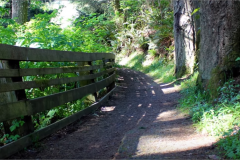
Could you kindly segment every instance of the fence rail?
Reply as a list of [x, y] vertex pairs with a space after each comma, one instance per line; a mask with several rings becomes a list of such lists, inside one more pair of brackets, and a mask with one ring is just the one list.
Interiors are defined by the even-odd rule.
[[[60, 68], [40, 68], [22, 69], [3, 69], [0, 73], [0, 78], [6, 77], [4, 78], [11, 77], [15, 77], [32, 76], [40, 75], [51, 74], [69, 73], [76, 72], [78, 72], [89, 71], [103, 68], [103, 65], [97, 65], [95, 66], [76, 67]], [[110, 66], [114, 63], [108, 63], [107, 66]]]
[[[11, 82], [2, 83], [0, 82], [0, 93], [10, 92], [14, 91], [18, 101], [0, 104], [0, 122], [4, 122], [13, 120], [23, 116], [28, 118], [24, 118], [26, 125], [32, 125], [31, 116], [37, 113], [43, 112], [72, 101], [80, 99], [93, 93], [97, 99], [97, 92], [104, 88], [107, 88], [107, 93], [103, 98], [99, 99], [92, 105], [85, 109], [58, 121], [40, 130], [36, 131], [32, 130], [23, 137], [13, 142], [0, 147], [0, 158], [5, 158], [32, 144], [37, 140], [39, 140], [72, 123], [83, 116], [89, 114], [95, 110], [108, 100], [109, 97], [115, 89], [115, 68], [113, 68], [115, 55], [111, 53], [86, 53], [62, 51], [58, 51], [42, 49], [34, 49], [0, 44], [0, 62], [11, 64], [9, 68], [4, 69], [0, 67], [0, 78], [11, 79]], [[86, 81], [87, 79], [89, 81], [87, 85], [78, 87], [65, 91], [46, 96], [33, 99], [26, 99], [25, 89], [38, 88], [42, 88], [55, 85], [65, 84], [82, 81]], [[84, 66], [53, 68], [35, 68], [21, 69], [19, 66], [19, 61], [46, 62], [87, 62], [88, 65]], [[24, 76], [34, 76], [50, 74], [61, 74], [63, 73], [76, 73], [76, 76], [72, 77], [30, 81], [22, 81]], [[85, 72], [88, 71], [88, 75], [79, 76], [79, 73]], [[99, 65], [91, 65], [93, 61], [98, 61]], [[100, 77], [102, 77], [100, 81], [95, 80]]]
[[102, 58], [109, 59], [115, 59], [115, 55], [114, 54], [104, 53], [86, 53], [88, 54], [81, 52], [59, 51], [55, 50], [39, 49], [31, 48], [19, 47], [1, 44], [0, 50], [0, 54], [1, 60], [9, 60], [28, 61], [35, 61], [35, 62], [39, 61], [58, 62], [80, 62], [91, 61], [102, 60]]

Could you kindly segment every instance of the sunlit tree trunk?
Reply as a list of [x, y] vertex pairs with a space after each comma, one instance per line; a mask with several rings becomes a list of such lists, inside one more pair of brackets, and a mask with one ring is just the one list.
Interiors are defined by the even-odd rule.
[[116, 15], [118, 13], [122, 13], [122, 10], [120, 8], [120, 0], [113, 0], [113, 5]]
[[194, 7], [191, 0], [175, 0], [173, 1], [174, 9], [174, 29], [175, 49], [175, 73], [176, 77], [181, 77], [184, 75], [189, 73], [193, 73], [195, 60], [196, 56], [195, 37], [195, 31], [192, 14]]
[[19, 24], [23, 24], [23, 23], [27, 22], [28, 5], [28, 0], [12, 0], [12, 19], [16, 19], [16, 20]]

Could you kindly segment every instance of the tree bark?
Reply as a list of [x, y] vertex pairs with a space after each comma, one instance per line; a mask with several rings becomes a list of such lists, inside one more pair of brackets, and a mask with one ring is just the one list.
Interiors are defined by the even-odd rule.
[[122, 13], [122, 10], [120, 8], [120, 0], [115, 0], [113, 1], [113, 5], [115, 12], [115, 14], [120, 13]]
[[16, 23], [17, 22], [20, 24], [25, 24], [23, 23], [27, 22], [28, 5], [28, 0], [12, 0], [12, 19], [16, 19]]
[[193, 73], [196, 54], [195, 37], [195, 31], [194, 22], [193, 18], [191, 14], [195, 8], [193, 3], [192, 0], [175, 0], [173, 1], [174, 7], [174, 29], [175, 49], [175, 74], [177, 78], [181, 77], [186, 74], [189, 73]]
[[217, 95], [217, 88], [225, 81], [230, 77], [234, 76], [239, 73], [239, 67], [236, 61], [235, 61], [237, 57], [240, 57], [240, 18], [240, 1], [233, 0], [221, 1], [216, 1], [212, 0], [210, 1], [201, 1], [201, 5], [200, 9], [201, 15], [201, 39], [200, 46], [199, 67], [199, 71], [198, 84], [210, 90], [210, 94], [214, 97], [218, 96]]

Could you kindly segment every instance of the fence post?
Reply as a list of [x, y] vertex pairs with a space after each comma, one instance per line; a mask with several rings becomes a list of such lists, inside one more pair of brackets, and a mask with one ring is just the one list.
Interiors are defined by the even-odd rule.
[[[94, 99], [95, 97], [95, 102], [99, 101], [98, 100], [98, 96], [96, 91], [94, 94], [93, 92]], [[89, 61], [88, 64], [88, 65], [92, 66], [93, 65], [93, 61]], [[93, 80], [92, 78], [91, 83], [95, 83], [96, 82], [94, 78]], [[92, 70], [91, 69], [90, 74], [94, 74], [94, 71]]]
[[[80, 86], [84, 86], [95, 82], [95, 80], [93, 79], [91, 80], [85, 80], [80, 82]], [[77, 65], [80, 66], [84, 67], [86, 65], [90, 65], [91, 67], [92, 63], [91, 61], [88, 62], [77, 62]], [[96, 102], [97, 102], [97, 93], [93, 93], [93, 95], [90, 95], [88, 98], [93, 101]], [[93, 70], [89, 71], [83, 72], [79, 72], [80, 77], [82, 74], [82, 76], [84, 75], [93, 74]]]
[[[110, 92], [114, 87], [115, 89], [115, 81], [108, 86], [107, 87], [107, 91]], [[106, 71], [108, 68], [112, 68], [111, 67], [107, 67], [106, 65], [106, 61], [104, 58], [102, 59], [104, 68]], [[110, 75], [113, 74], [114, 74], [115, 71], [111, 72], [109, 74], [105, 75], [105, 77], [103, 78], [105, 78]], [[107, 60], [110, 62], [114, 62], [114, 59], [109, 59], [111, 60]]]
[[[18, 128], [14, 131], [12, 132], [15, 134], [19, 134], [17, 135], [23, 136], [28, 134], [34, 132], [34, 126], [32, 121], [32, 117], [30, 116], [24, 116], [23, 118], [24, 124]], [[18, 101], [22, 100], [26, 100], [27, 99], [26, 95], [25, 90], [18, 90], [14, 92]], [[13, 61], [8, 61], [9, 68], [12, 69], [20, 69], [19, 61], [15, 61], [11, 60]], [[11, 130], [7, 129], [11, 126], [11, 121], [6, 121], [8, 122], [4, 122], [4, 124], [5, 132], [9, 132]], [[10, 79], [12, 79], [12, 82], [23, 82], [22, 77], [14, 77]]]
[[[107, 89], [109, 93], [114, 87], [115, 89], [115, 80], [114, 82], [110, 84], [107, 88]], [[115, 60], [114, 59], [110, 59], [109, 62], [115, 62]], [[111, 76], [111, 74], [115, 74], [115, 71], [109, 73]], [[111, 66], [111, 68], [112, 68], [112, 67]]]

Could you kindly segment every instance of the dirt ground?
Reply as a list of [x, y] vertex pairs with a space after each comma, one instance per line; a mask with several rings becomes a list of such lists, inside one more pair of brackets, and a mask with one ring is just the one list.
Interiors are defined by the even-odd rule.
[[207, 159], [214, 153], [215, 138], [196, 132], [196, 129], [192, 125], [191, 119], [186, 115], [180, 113], [176, 108], [180, 97], [179, 88], [172, 85], [164, 84], [158, 84], [145, 74], [128, 69], [118, 69], [118, 88], [107, 104], [93, 114], [85, 117], [73, 124], [54, 134], [40, 142], [9, 158], [60, 159]]

